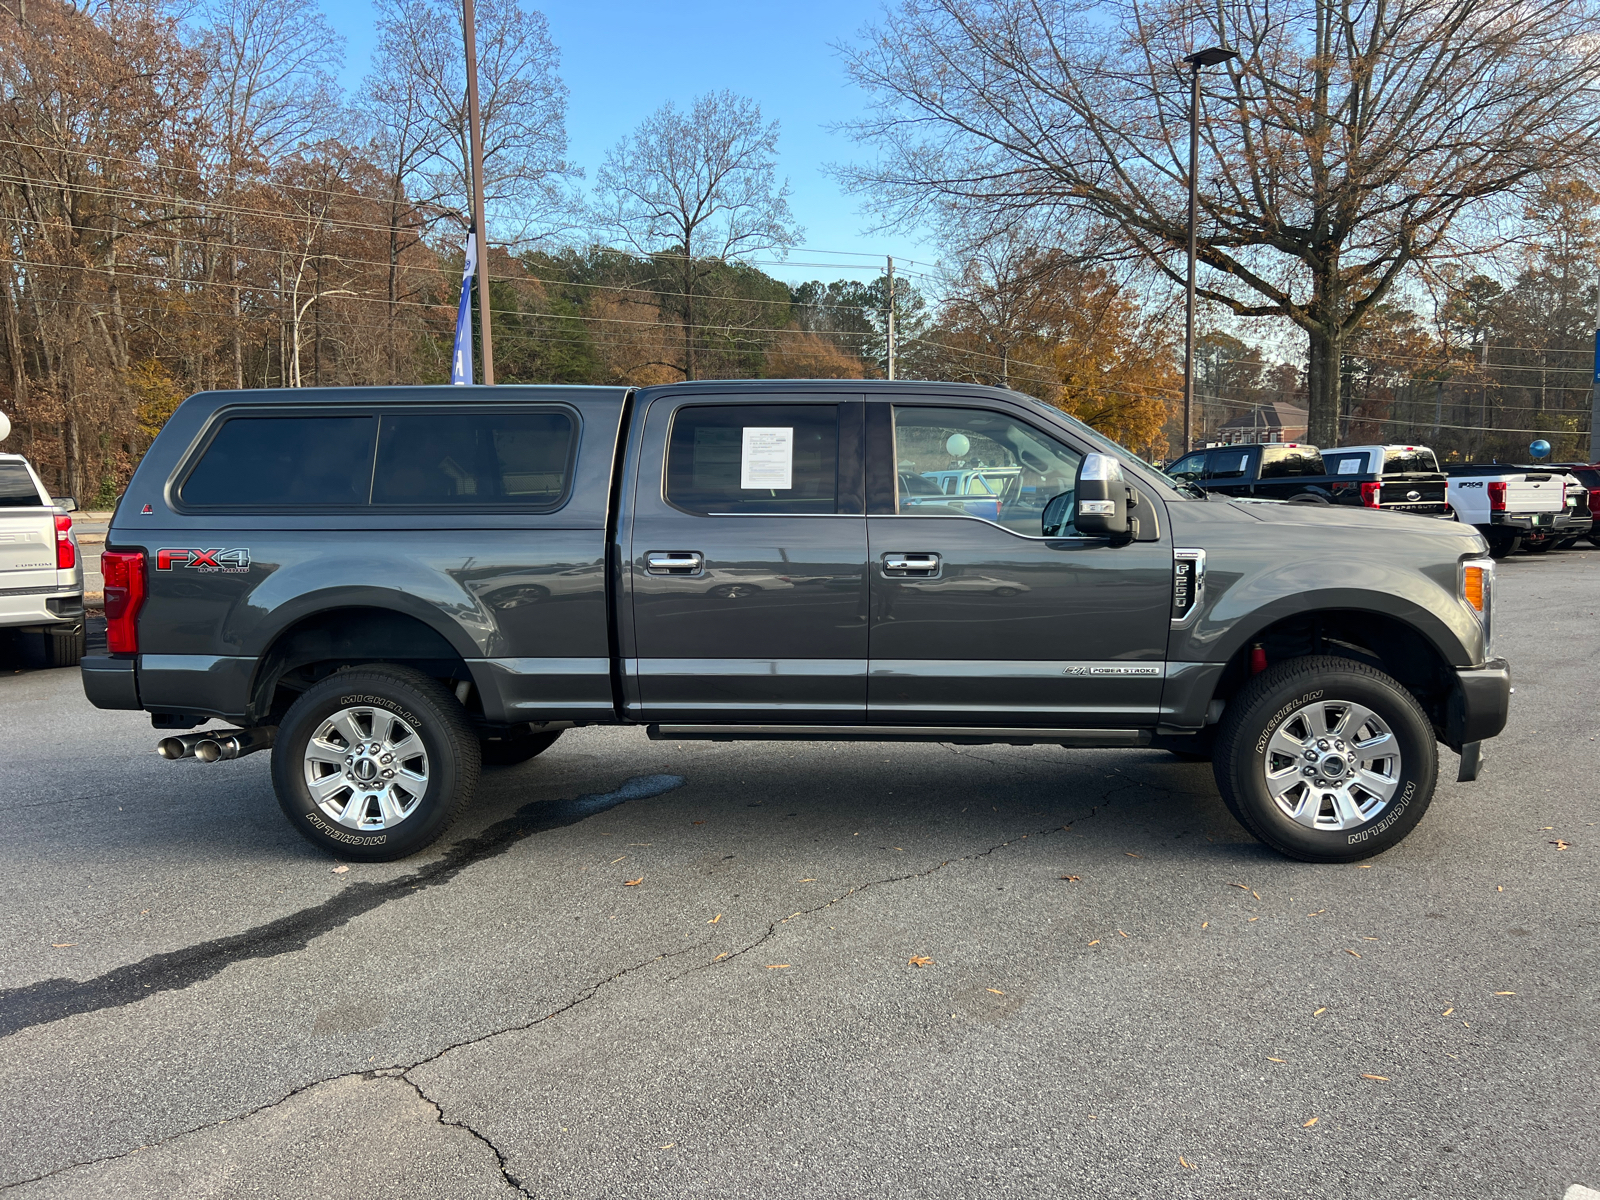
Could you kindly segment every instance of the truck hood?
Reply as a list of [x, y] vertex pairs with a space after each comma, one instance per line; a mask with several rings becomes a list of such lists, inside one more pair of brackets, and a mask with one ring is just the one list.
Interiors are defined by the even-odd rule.
[[1345, 505], [1323, 505], [1270, 500], [1236, 499], [1227, 501], [1227, 505], [1249, 518], [1270, 525], [1333, 528], [1356, 528], [1375, 531], [1403, 531], [1414, 534], [1432, 534], [1457, 539], [1476, 537], [1476, 531], [1455, 521]]

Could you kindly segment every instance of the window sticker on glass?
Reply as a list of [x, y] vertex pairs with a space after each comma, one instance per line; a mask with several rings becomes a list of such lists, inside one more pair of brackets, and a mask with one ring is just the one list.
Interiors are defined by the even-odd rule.
[[791, 490], [792, 486], [794, 447], [794, 427], [744, 427], [740, 461], [741, 489]]
[[1361, 459], [1356, 457], [1351, 457], [1340, 460], [1337, 473], [1341, 475], [1353, 474], [1357, 473], [1361, 464]]

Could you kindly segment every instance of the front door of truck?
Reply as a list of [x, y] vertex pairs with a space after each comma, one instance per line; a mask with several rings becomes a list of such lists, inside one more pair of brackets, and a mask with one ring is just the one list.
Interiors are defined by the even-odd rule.
[[[1161, 539], [1119, 545], [1077, 535], [1071, 523], [1073, 483], [1086, 446], [1075, 446], [1017, 412], [986, 403], [874, 403], [869, 406], [869, 546], [872, 605], [868, 706], [871, 723], [1126, 728], [1155, 725], [1161, 697], [1170, 617], [1173, 560], [1170, 534], [1152, 496], [1143, 512], [1146, 537], [1156, 516]], [[956, 494], [929, 485], [954, 476], [985, 482]]]
[[625, 690], [631, 714], [652, 721], [829, 722], [859, 725], [865, 718], [867, 650], [866, 538], [862, 458], [864, 407], [858, 396], [801, 393], [756, 400], [743, 396], [662, 397], [652, 402], [645, 416], [625, 566], [632, 622], [624, 637]]

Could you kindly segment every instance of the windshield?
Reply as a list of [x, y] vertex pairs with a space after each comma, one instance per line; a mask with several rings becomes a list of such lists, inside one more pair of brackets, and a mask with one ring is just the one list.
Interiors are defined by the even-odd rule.
[[1115, 456], [1122, 462], [1135, 464], [1162, 480], [1181, 494], [1192, 498], [1209, 499], [1209, 493], [1187, 479], [1174, 477], [1165, 470], [1145, 460], [1071, 415], [1052, 405], [1025, 394], [1016, 394], [1018, 398], [1050, 412], [1059, 419], [1065, 420], [1082, 439], [1092, 444], [1097, 451]]

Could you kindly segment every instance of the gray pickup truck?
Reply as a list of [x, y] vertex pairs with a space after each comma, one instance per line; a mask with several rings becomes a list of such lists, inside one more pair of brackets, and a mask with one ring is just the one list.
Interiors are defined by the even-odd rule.
[[[950, 383], [745, 381], [644, 388], [391, 388], [200, 393], [182, 404], [143, 459], [111, 522], [104, 562], [108, 653], [83, 659], [83, 686], [96, 706], [150, 711], [164, 756], [217, 761], [271, 748], [274, 787], [286, 815], [309, 840], [347, 859], [393, 860], [433, 844], [470, 800], [482, 767], [532, 759], [572, 725], [636, 724], [658, 739], [858, 739], [1149, 748], [1211, 758], [1222, 798], [1248, 831], [1288, 856], [1327, 863], [1370, 857], [1406, 837], [1433, 798], [1440, 741], [1460, 755], [1459, 779], [1477, 777], [1481, 743], [1505, 726], [1509, 669], [1490, 649], [1494, 566], [1472, 528], [1384, 512], [1221, 498], [1174, 480], [1052, 407], [1012, 392]], [[237, 727], [188, 732], [218, 717]]]

